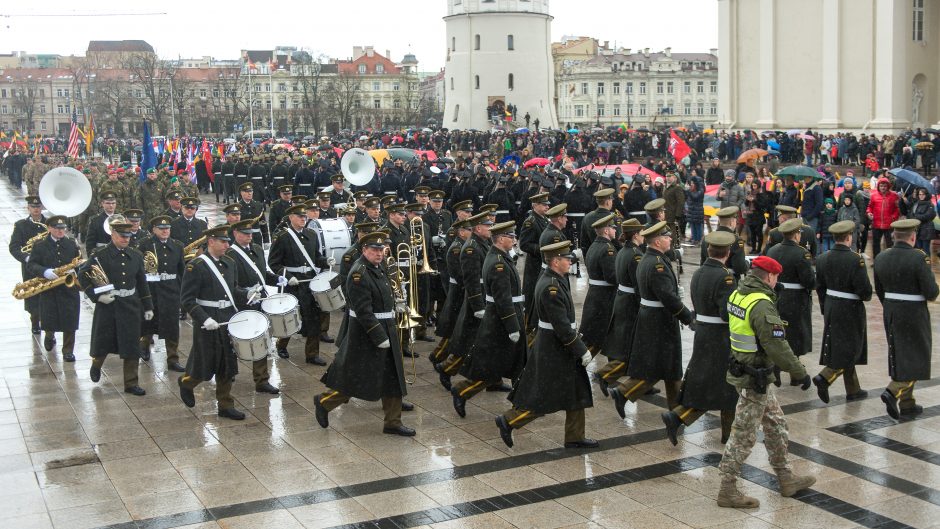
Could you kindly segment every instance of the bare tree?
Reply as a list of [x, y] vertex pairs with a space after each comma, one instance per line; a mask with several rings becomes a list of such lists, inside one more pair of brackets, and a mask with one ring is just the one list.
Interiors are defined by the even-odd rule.
[[37, 81], [33, 79], [25, 79], [18, 89], [13, 91], [13, 107], [15, 111], [23, 114], [23, 121], [25, 122], [21, 128], [28, 133], [32, 132], [33, 124], [33, 118], [36, 111], [39, 91]]
[[334, 79], [327, 83], [327, 89], [326, 100], [337, 120], [341, 129], [353, 128], [355, 119], [359, 113], [360, 107], [360, 79], [356, 76], [345, 73], [341, 73]]
[[100, 125], [110, 125], [113, 130], [113, 134], [119, 137], [124, 136], [124, 126], [123, 119], [130, 114], [130, 109], [132, 105], [131, 92], [131, 84], [125, 71], [106, 71], [96, 76], [92, 109], [96, 115], [96, 122]]
[[220, 70], [212, 85], [211, 105], [219, 121], [218, 128], [220, 132], [229, 132], [233, 130], [235, 124], [244, 122], [247, 114], [247, 104], [241, 88], [241, 71], [237, 68], [226, 68]]
[[297, 89], [301, 92], [301, 96], [303, 125], [305, 130], [312, 127], [314, 134], [319, 135], [322, 123], [322, 116], [324, 101], [324, 91], [322, 87], [322, 66], [326, 57], [321, 54], [315, 58], [306, 52], [299, 52], [295, 57], [291, 72], [295, 75], [297, 82]]
[[175, 113], [177, 128], [176, 135], [181, 136], [188, 134], [188, 129], [186, 125], [187, 119], [192, 117], [186, 107], [196, 104], [196, 96], [194, 92], [195, 83], [189, 78], [181, 74], [180, 70], [176, 69], [170, 77], [172, 81], [173, 92], [171, 95], [170, 103]]
[[155, 55], [147, 55], [141, 54], [129, 56], [125, 66], [130, 72], [133, 85], [142, 91], [143, 98], [146, 102], [147, 106], [145, 114], [153, 120], [157, 126], [158, 131], [167, 134], [166, 115], [172, 100], [168, 84], [175, 74], [177, 67], [171, 63], [161, 60]]

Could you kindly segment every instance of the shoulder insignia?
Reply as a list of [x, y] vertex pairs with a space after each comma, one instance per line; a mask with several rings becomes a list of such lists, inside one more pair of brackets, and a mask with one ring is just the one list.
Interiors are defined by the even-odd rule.
[[727, 275], [724, 280], [725, 284], [730, 285], [732, 285], [734, 281], [733, 276], [731, 275]]
[[358, 272], [355, 272], [351, 274], [351, 275], [353, 282], [357, 284], [360, 283], [362, 278], [362, 274]]
[[808, 252], [804, 252], [804, 256], [803, 256], [805, 260], [811, 260], [812, 257], [810, 253]]
[[642, 260], [642, 256], [641, 254], [637, 254], [634, 256], [634, 260], [637, 262], [641, 261]]
[[192, 272], [194, 268], [194, 264], [192, 263], [186, 265], [186, 272]]
[[860, 257], [858, 261], [859, 267], [865, 268], [865, 263], [864, 259]]
[[529, 219], [527, 219], [524, 223], [524, 227], [529, 228], [532, 226], [532, 222], [531, 218]]
[[474, 250], [473, 251], [473, 247], [468, 246], [464, 251], [467, 255], [472, 255]]
[[460, 252], [459, 248], [453, 248], [451, 251], [452, 254], [454, 255], [458, 255]]
[[348, 263], [352, 261], [351, 255], [347, 254], [343, 256], [343, 261]]
[[548, 291], [549, 295], [553, 296], [557, 296], [558, 292], [558, 288], [553, 286], [548, 287]]
[[505, 266], [504, 265], [500, 263], [501, 264], [496, 264], [494, 268], [496, 272], [500, 272], [504, 271]]
[[658, 263], [655, 266], [655, 271], [660, 273], [665, 271], [665, 265]]

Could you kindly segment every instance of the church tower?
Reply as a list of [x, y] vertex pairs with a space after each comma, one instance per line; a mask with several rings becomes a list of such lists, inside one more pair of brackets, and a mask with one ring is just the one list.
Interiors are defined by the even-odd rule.
[[450, 129], [471, 129], [488, 130], [492, 125], [491, 116], [505, 117], [505, 106], [517, 106], [516, 121], [524, 124], [524, 117], [527, 112], [533, 122], [538, 118], [540, 127], [557, 127], [554, 94], [554, 70], [551, 55], [551, 18], [548, 0], [448, 0], [448, 10], [446, 18], [447, 54], [445, 69], [445, 110], [441, 126]]

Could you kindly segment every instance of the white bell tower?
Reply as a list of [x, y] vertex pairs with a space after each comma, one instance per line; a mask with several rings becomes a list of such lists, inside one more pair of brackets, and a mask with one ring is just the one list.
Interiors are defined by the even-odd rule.
[[447, 55], [445, 66], [445, 110], [441, 126], [450, 129], [471, 129], [486, 130], [493, 126], [489, 116], [498, 115], [505, 118], [505, 107], [510, 104], [517, 107], [515, 122], [524, 127], [524, 117], [527, 112], [533, 122], [538, 118], [540, 127], [556, 127], [554, 69], [551, 54], [551, 18], [548, 0], [448, 0], [448, 13], [446, 17]]

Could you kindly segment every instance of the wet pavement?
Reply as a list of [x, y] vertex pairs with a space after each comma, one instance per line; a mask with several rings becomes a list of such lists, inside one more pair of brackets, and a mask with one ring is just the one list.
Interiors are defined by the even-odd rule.
[[[330, 429], [321, 429], [314, 420], [313, 396], [325, 388], [319, 380], [325, 368], [304, 364], [301, 342], [290, 344], [291, 359], [271, 358], [271, 383], [283, 390], [279, 396], [255, 394], [248, 363], [242, 363], [234, 388], [237, 407], [247, 413], [246, 421], [237, 422], [217, 417], [212, 383], [196, 388], [196, 408], [187, 409], [179, 399], [175, 373], [167, 371], [162, 340], [157, 342], [150, 362], [140, 364], [140, 384], [148, 393], [140, 398], [123, 393], [120, 359], [109, 355], [99, 384], [90, 381], [89, 337], [93, 307], [84, 301], [74, 363], [62, 363], [59, 347], [47, 354], [32, 334], [22, 302], [3, 296], [0, 343], [0, 528], [234, 528], [267, 527], [602, 528], [722, 527], [755, 529], [777, 527], [940, 527], [940, 391], [935, 380], [918, 384], [916, 394], [926, 413], [899, 423], [888, 418], [878, 395], [888, 381], [885, 339], [879, 302], [868, 303], [869, 365], [857, 369], [869, 399], [846, 403], [840, 382], [831, 387], [832, 403], [824, 406], [814, 393], [785, 385], [776, 392], [787, 413], [794, 471], [816, 475], [817, 485], [793, 498], [780, 498], [761, 443], [756, 446], [741, 489], [761, 500], [761, 508], [741, 511], [716, 507], [720, 445], [717, 416], [709, 414], [684, 432], [675, 448], [666, 441], [660, 415], [666, 402], [658, 394], [627, 406], [626, 420], [619, 420], [612, 403], [595, 390], [594, 407], [587, 410], [587, 435], [602, 441], [599, 449], [584, 451], [563, 450], [563, 414], [541, 418], [515, 433], [515, 448], [507, 449], [500, 439], [492, 418], [507, 407], [504, 393], [482, 393], [467, 403], [467, 417], [458, 418], [426, 357], [433, 344], [418, 342], [417, 379], [407, 395], [416, 411], [403, 413], [403, 422], [418, 431], [412, 439], [381, 434], [381, 404], [354, 400], [330, 414]], [[14, 221], [26, 215], [21, 194], [2, 184], [0, 232], [7, 243]], [[0, 286], [7, 294], [20, 279], [19, 266], [6, 252], [0, 259]], [[214, 197], [206, 196], [200, 214], [215, 224], [221, 216]], [[180, 352], [184, 362], [190, 348], [191, 325], [183, 321]], [[820, 343], [821, 319], [814, 301], [814, 345]], [[586, 276], [574, 281], [578, 304], [586, 289]], [[815, 373], [819, 351], [804, 357], [804, 363]], [[686, 362], [691, 352], [691, 332], [683, 331]], [[322, 343], [321, 350], [329, 362], [336, 346]], [[686, 287], [696, 267], [690, 264], [681, 278]], [[932, 303], [932, 324], [940, 323], [940, 307]], [[333, 313], [331, 335], [339, 328], [340, 314]]]

